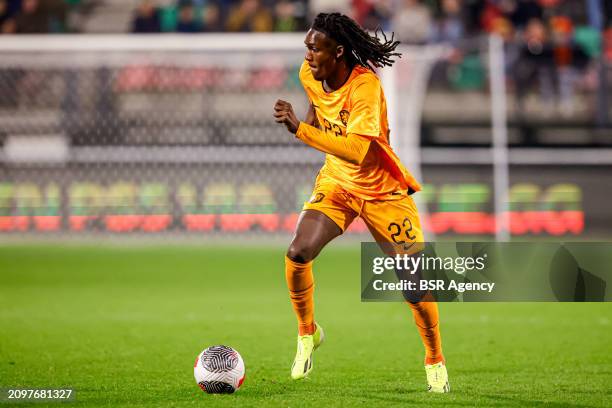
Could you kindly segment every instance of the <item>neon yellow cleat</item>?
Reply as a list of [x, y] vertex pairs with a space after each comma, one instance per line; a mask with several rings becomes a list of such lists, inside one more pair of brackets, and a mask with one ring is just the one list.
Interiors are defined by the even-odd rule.
[[297, 350], [291, 371], [291, 378], [295, 380], [302, 379], [308, 376], [308, 374], [313, 370], [313, 352], [324, 342], [324, 333], [321, 327], [315, 323], [316, 326], [315, 333], [311, 335], [298, 336], [297, 343]]
[[446, 367], [443, 361], [435, 364], [429, 365], [425, 365], [425, 369], [427, 378], [428, 386], [428, 391], [435, 393], [446, 393], [450, 392], [450, 385], [448, 379], [448, 375]]

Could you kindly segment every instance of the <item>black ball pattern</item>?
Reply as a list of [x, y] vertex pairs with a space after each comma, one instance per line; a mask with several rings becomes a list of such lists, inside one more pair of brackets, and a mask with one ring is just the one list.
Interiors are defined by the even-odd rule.
[[227, 383], [219, 381], [203, 381], [198, 384], [202, 390], [209, 394], [229, 394], [234, 393], [235, 389], [233, 386]]
[[203, 368], [210, 372], [217, 373], [227, 372], [234, 369], [238, 365], [239, 359], [237, 353], [230, 347], [222, 345], [212, 346], [203, 351], [201, 357], [201, 361]]

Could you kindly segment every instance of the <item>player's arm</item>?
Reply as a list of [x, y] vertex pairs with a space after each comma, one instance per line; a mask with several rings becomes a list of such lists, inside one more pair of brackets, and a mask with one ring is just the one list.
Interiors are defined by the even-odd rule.
[[316, 149], [326, 153], [331, 154], [354, 164], [361, 164], [363, 161], [369, 149], [371, 141], [368, 137], [350, 133], [345, 137], [339, 137], [332, 133], [323, 131], [307, 124], [301, 121], [296, 132], [296, 137], [308, 145]]
[[[370, 142], [370, 138], [354, 134], [348, 134], [346, 138], [337, 136], [320, 130], [309, 124], [298, 120], [290, 103], [280, 100], [275, 103], [274, 111], [275, 122], [284, 124], [288, 130], [305, 143], [323, 152], [334, 155], [342, 159], [355, 164], [361, 164], [365, 157], [369, 148]], [[312, 112], [314, 116], [314, 109], [311, 104]]]

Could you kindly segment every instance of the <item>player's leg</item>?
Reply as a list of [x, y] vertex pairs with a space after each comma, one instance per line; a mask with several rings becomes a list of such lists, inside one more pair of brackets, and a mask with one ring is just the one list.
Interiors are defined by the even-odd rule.
[[312, 268], [313, 261], [326, 244], [336, 237], [340, 235], [357, 215], [346, 203], [345, 194], [333, 184], [317, 183], [311, 200], [306, 203], [298, 221], [295, 235], [288, 249], [285, 259], [285, 273], [291, 301], [298, 323], [297, 351], [291, 371], [291, 378], [296, 379], [301, 379], [306, 377], [312, 369], [312, 352], [323, 342], [323, 333], [321, 327], [314, 320], [314, 278]]
[[325, 214], [317, 210], [307, 209], [301, 213], [297, 225], [295, 235], [287, 251], [285, 259], [285, 274], [292, 304], [298, 323], [298, 335], [314, 334], [315, 329], [314, 316], [314, 279], [312, 269], [313, 260], [317, 256], [324, 246], [334, 238], [342, 234], [342, 229]]
[[[361, 215], [376, 241], [382, 245], [391, 243], [408, 251], [415, 247], [415, 243], [423, 243], [424, 239], [416, 206], [410, 196], [407, 195], [400, 200], [392, 201], [373, 201], [365, 204]], [[437, 303], [433, 301], [421, 301], [417, 302], [406, 301], [411, 310], [425, 350], [425, 363], [430, 391], [439, 392], [448, 392], [448, 380], [442, 348], [439, 320], [439, 315]], [[385, 251], [390, 247], [384, 246]]]

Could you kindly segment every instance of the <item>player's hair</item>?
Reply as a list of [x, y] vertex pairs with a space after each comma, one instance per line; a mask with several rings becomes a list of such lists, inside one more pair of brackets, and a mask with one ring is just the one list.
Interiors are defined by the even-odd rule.
[[[400, 53], [394, 52], [400, 41], [394, 41], [394, 37], [393, 32], [390, 40], [388, 40], [384, 32], [378, 28], [373, 36], [360, 27], [354, 20], [345, 15], [336, 12], [334, 13], [319, 13], [310, 28], [323, 33], [345, 47], [345, 55], [350, 66], [358, 64], [374, 70], [375, 67], [391, 66], [394, 62], [393, 57], [401, 57]], [[382, 34], [382, 39], [378, 37], [379, 30]]]

